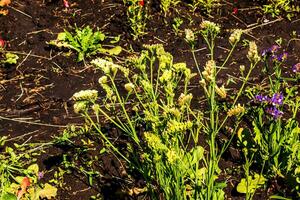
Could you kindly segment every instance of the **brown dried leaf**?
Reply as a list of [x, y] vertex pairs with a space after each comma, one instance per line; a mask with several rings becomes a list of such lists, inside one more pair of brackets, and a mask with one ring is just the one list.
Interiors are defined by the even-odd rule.
[[0, 5], [1, 7], [9, 5], [11, 2], [11, 0], [0, 0]]
[[0, 9], [0, 15], [4, 15], [4, 16], [8, 14], [8, 10], [2, 9]]

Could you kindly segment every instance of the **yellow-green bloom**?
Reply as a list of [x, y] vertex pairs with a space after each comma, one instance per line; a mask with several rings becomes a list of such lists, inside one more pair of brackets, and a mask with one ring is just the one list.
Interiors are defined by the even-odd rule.
[[203, 72], [202, 73], [203, 76], [205, 80], [207, 80], [209, 82], [213, 80], [214, 78], [214, 73], [216, 68], [216, 64], [214, 60], [208, 60], [206, 64]]
[[98, 91], [96, 90], [82, 90], [80, 91], [75, 93], [72, 97], [74, 101], [84, 101], [82, 100], [91, 101], [95, 101], [98, 97]]
[[225, 99], [227, 95], [224, 85], [220, 88], [216, 85], [215, 88], [216, 93], [223, 99]]
[[125, 90], [130, 93], [131, 92], [133, 91], [134, 87], [135, 87], [133, 83], [126, 83], [124, 86]]
[[177, 159], [178, 161], [179, 157], [176, 152], [177, 151], [170, 149], [172, 150], [168, 150], [166, 154], [167, 159], [170, 164], [172, 164], [176, 162]]
[[205, 30], [210, 31], [216, 34], [220, 33], [220, 26], [217, 24], [213, 22], [208, 21], [204, 20], [206, 21], [203, 21], [200, 25], [201, 28]]
[[230, 35], [229, 40], [230, 44], [232, 45], [239, 41], [240, 41], [241, 36], [243, 32], [243, 30], [239, 29], [235, 29], [237, 30], [233, 30], [235, 31]]
[[195, 41], [195, 37], [194, 32], [190, 29], [185, 29], [185, 37], [188, 42], [194, 42]]
[[260, 57], [259, 57], [256, 43], [254, 41], [250, 41], [252, 42], [249, 42], [249, 49], [248, 54], [247, 56], [250, 61], [254, 63], [258, 62], [260, 59]]
[[106, 84], [108, 79], [108, 77], [107, 76], [103, 76], [101, 77], [100, 77], [98, 81], [100, 85], [101, 84], [102, 86], [102, 84]]
[[245, 112], [245, 108], [239, 104], [229, 110], [227, 113], [228, 116], [230, 117], [236, 115], [238, 115], [244, 112]]
[[76, 102], [73, 106], [74, 112], [78, 114], [78, 113], [85, 112], [87, 110], [88, 106], [86, 101], [78, 101], [80, 102]]
[[182, 93], [181, 94], [178, 99], [178, 104], [181, 106], [185, 105], [190, 104], [191, 101], [193, 97], [194, 96], [190, 93], [186, 95]]

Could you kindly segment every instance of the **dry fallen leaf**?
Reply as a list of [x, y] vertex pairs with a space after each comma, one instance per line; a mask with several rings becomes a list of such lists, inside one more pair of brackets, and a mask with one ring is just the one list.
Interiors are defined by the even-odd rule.
[[54, 199], [57, 194], [57, 188], [47, 183], [46, 183], [44, 188], [40, 191], [39, 192], [39, 196], [42, 198], [51, 199], [53, 197]]
[[30, 179], [28, 177], [24, 177], [22, 181], [20, 186], [21, 188], [22, 189], [18, 191], [17, 194], [18, 199], [20, 199], [27, 191], [27, 187], [31, 186], [30, 185]]
[[0, 0], [0, 5], [1, 7], [9, 5], [11, 2], [11, 0]]
[[2, 9], [0, 9], [0, 15], [4, 15], [4, 16], [8, 14], [8, 10]]

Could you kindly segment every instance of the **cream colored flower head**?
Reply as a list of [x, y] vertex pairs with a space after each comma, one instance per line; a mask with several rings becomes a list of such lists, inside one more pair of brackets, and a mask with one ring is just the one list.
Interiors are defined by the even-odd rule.
[[203, 21], [200, 25], [201, 28], [205, 30], [211, 31], [216, 34], [220, 33], [220, 26], [217, 24], [216, 23], [205, 20], [206, 21]]
[[253, 41], [252, 40], [249, 44], [249, 49], [248, 54], [247, 56], [250, 61], [254, 63], [258, 62], [260, 59], [260, 57], [259, 57], [256, 43]]
[[239, 29], [235, 29], [237, 30], [233, 30], [235, 31], [230, 35], [229, 40], [230, 44], [232, 45], [239, 41], [240, 41], [241, 36], [243, 32], [243, 30]]
[[95, 101], [98, 97], [98, 91], [96, 90], [82, 90], [80, 91], [75, 93], [72, 97], [74, 101]]
[[194, 42], [195, 41], [195, 37], [194, 32], [190, 29], [185, 29], [185, 37], [188, 42]]

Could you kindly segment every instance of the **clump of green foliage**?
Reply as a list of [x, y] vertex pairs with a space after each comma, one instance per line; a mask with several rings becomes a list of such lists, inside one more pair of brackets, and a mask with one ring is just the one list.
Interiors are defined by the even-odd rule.
[[278, 16], [283, 14], [284, 15], [289, 19], [290, 19], [294, 16], [295, 12], [300, 12], [300, 9], [299, 5], [296, 5], [297, 1], [295, 0], [271, 0], [270, 3], [267, 4], [263, 6], [263, 9], [264, 13], [271, 14], [272, 16], [273, 17]]
[[[114, 47], [116, 48], [111, 49], [107, 49], [103, 48], [103, 43], [105, 39], [110, 38], [104, 34], [100, 30], [94, 31], [88, 26], [84, 28], [83, 29], [77, 28], [76, 28], [74, 33], [71, 33], [66, 30], [63, 32], [58, 34], [57, 39], [55, 40], [50, 41], [49, 44], [52, 45], [56, 46], [60, 48], [63, 47], [69, 49], [75, 50], [76, 51], [78, 55], [77, 60], [79, 62], [92, 55], [96, 55], [98, 53], [107, 53], [111, 55], [117, 55], [121, 52], [122, 48], [119, 46]], [[119, 37], [114, 37], [114, 38], [109, 42], [113, 44], [119, 41]]]
[[133, 39], [135, 40], [144, 35], [145, 33], [145, 29], [146, 29], [148, 14], [147, 16], [145, 1], [143, 0], [123, 0], [124, 5], [127, 7], [127, 18], [130, 25], [132, 32]]
[[13, 53], [5, 53], [5, 55], [4, 59], [0, 61], [1, 64], [5, 66], [6, 65], [12, 65], [17, 64], [17, 60], [19, 59], [19, 56]]
[[192, 2], [191, 6], [194, 12], [197, 8], [205, 11], [208, 13], [210, 13], [215, 6], [221, 1], [219, 0], [192, 0]]

